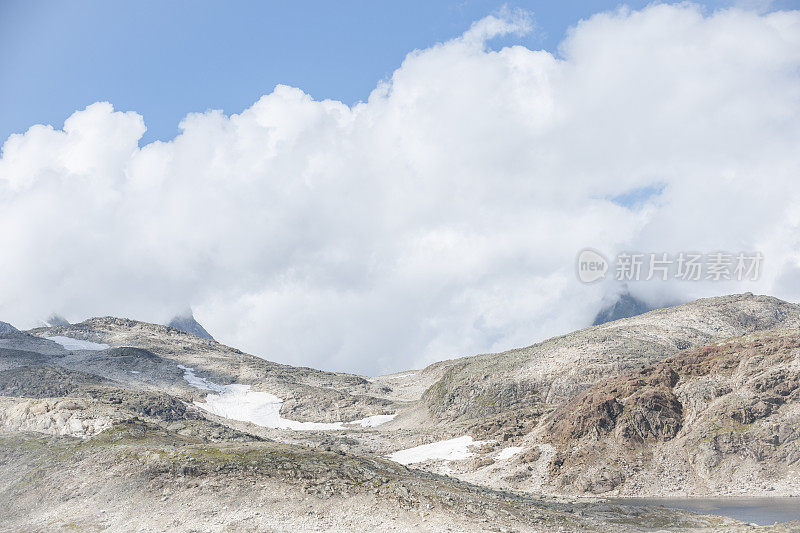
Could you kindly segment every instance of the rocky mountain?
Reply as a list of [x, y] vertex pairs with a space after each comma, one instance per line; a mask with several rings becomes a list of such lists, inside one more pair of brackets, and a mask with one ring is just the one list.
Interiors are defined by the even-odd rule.
[[[134, 388], [153, 390], [166, 390], [181, 399], [192, 400], [206, 395], [185, 380], [186, 368], [191, 368], [196, 378], [222, 384], [236, 383], [251, 386], [256, 390], [266, 390], [283, 398], [282, 413], [289, 413], [301, 420], [322, 416], [333, 421], [344, 421], [385, 413], [392, 405], [392, 401], [374, 397], [382, 392], [365, 378], [348, 374], [328, 372], [273, 363], [207, 339], [166, 326], [110, 317], [91, 319], [74, 325], [33, 329], [25, 339], [16, 340], [15, 348], [40, 352], [46, 349], [55, 356], [50, 363], [73, 371], [86, 372]], [[62, 344], [66, 338], [88, 344], [89, 350], [66, 348]]]
[[213, 337], [207, 332], [203, 326], [196, 321], [191, 310], [187, 310], [185, 313], [175, 316], [168, 322], [167, 326], [177, 329], [181, 331], [195, 335], [199, 337], [213, 340]]
[[11, 333], [15, 333], [19, 331], [15, 328], [15, 327], [8, 323], [0, 321], [0, 335]]
[[45, 322], [45, 325], [49, 327], [61, 326], [65, 326], [71, 324], [64, 317], [56, 313], [54, 313], [49, 316]]
[[2, 335], [0, 339], [0, 502], [1, 530], [98, 529], [191, 530], [391, 530], [640, 531], [644, 528], [745, 531], [751, 527], [730, 519], [656, 508], [628, 507], [596, 496], [684, 494], [800, 495], [800, 418], [800, 307], [770, 297], [745, 294], [703, 300], [599, 325], [517, 350], [440, 362], [423, 369], [372, 378], [277, 364], [176, 328], [111, 317]]
[[486, 417], [517, 409], [546, 408], [560, 405], [597, 382], [664, 359], [680, 350], [750, 333], [778, 327], [796, 327], [800, 322], [800, 306], [769, 297], [748, 294], [706, 299], [678, 306], [656, 310], [635, 317], [595, 326], [523, 348], [500, 353], [475, 356], [434, 364], [422, 374], [442, 375], [423, 393], [422, 402], [427, 412], [436, 420], [460, 420]]
[[598, 313], [593, 321], [592, 325], [598, 325], [643, 314], [656, 308], [625, 291], [616, 297], [613, 302], [603, 307]]
[[464, 473], [463, 478], [507, 489], [560, 494], [653, 497], [720, 496], [800, 496], [800, 335], [795, 327], [766, 330], [682, 351], [666, 360], [602, 381], [539, 418], [535, 426], [512, 440], [520, 453], [500, 468], [491, 462]]

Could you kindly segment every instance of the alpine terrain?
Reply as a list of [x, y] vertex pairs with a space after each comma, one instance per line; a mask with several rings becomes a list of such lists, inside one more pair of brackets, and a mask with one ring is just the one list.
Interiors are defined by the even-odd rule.
[[216, 342], [189, 313], [165, 326], [109, 316], [22, 331], [0, 322], [0, 531], [315, 531], [797, 531], [799, 522], [763, 528], [725, 517], [620, 503], [619, 497], [800, 496], [800, 306], [766, 296], [743, 294], [707, 299], [611, 321], [519, 349], [438, 362], [426, 368], [373, 378], [277, 364]]

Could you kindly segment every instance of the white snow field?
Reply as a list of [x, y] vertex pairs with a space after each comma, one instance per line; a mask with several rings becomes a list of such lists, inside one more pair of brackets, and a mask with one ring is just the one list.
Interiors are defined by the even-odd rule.
[[473, 456], [475, 454], [469, 451], [469, 447], [483, 444], [485, 441], [473, 441], [472, 436], [463, 436], [451, 439], [418, 446], [404, 450], [400, 450], [389, 455], [388, 458], [403, 465], [422, 462], [435, 459], [452, 461], [465, 459]]
[[280, 416], [280, 410], [283, 402], [281, 398], [269, 393], [252, 391], [250, 385], [239, 384], [219, 385], [195, 375], [192, 368], [178, 365], [184, 372], [184, 378], [192, 387], [214, 392], [206, 396], [205, 402], [194, 402], [195, 405], [213, 414], [234, 420], [248, 422], [265, 427], [276, 429], [286, 429], [302, 431], [317, 430], [347, 430], [348, 426], [375, 427], [392, 419], [397, 415], [377, 415], [350, 422], [303, 422], [286, 419]]
[[364, 427], [375, 427], [392, 420], [398, 415], [394, 414], [384, 415], [376, 415], [368, 417], [358, 420], [350, 422], [345, 423], [345, 425], [358, 425]]
[[59, 344], [67, 350], [87, 350], [98, 351], [110, 348], [110, 345], [71, 338], [64, 336], [51, 336], [47, 337], [44, 337]]
[[198, 407], [220, 416], [235, 420], [250, 422], [261, 426], [278, 429], [307, 430], [322, 430], [345, 429], [342, 423], [325, 423], [293, 421], [282, 418], [279, 414], [283, 399], [269, 393], [252, 391], [250, 385], [237, 384], [225, 385], [225, 391], [218, 394], [209, 394], [204, 402], [194, 402]]
[[520, 446], [512, 446], [504, 449], [499, 452], [496, 458], [498, 460], [507, 460], [511, 458], [523, 450], [524, 448]]

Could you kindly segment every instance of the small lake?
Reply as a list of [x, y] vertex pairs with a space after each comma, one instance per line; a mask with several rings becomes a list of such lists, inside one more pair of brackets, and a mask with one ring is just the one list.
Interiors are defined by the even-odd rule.
[[768, 525], [795, 520], [800, 520], [800, 498], [777, 498], [630, 498], [615, 498], [608, 501], [619, 504], [646, 507], [663, 507], [686, 510], [702, 514], [710, 514], [730, 517], [745, 522], [760, 525]]

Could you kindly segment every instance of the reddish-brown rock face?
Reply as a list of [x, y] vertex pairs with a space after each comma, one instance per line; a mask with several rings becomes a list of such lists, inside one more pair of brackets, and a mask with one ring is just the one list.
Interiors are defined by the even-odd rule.
[[794, 329], [782, 329], [755, 334], [727, 342], [686, 350], [664, 361], [595, 385], [554, 411], [542, 424], [541, 441], [555, 446], [557, 450], [549, 470], [552, 485], [566, 492], [602, 492], [620, 489], [630, 475], [636, 477], [652, 468], [668, 454], [684, 459], [688, 479], [695, 475], [709, 483], [720, 472], [735, 469], [738, 463], [771, 476], [798, 460], [800, 445], [796, 432], [787, 430], [796, 416], [794, 402], [800, 401], [800, 332]]

